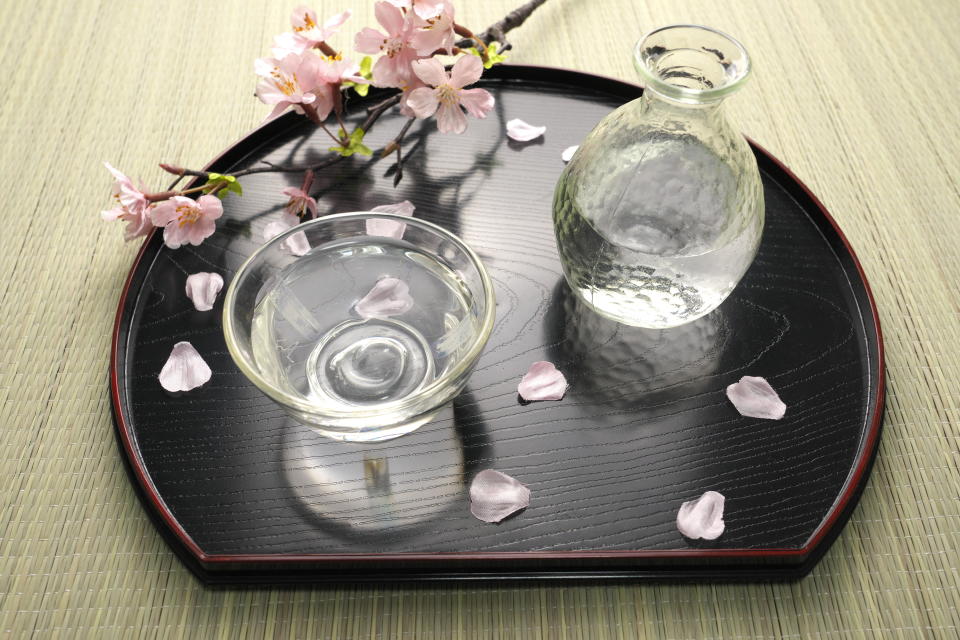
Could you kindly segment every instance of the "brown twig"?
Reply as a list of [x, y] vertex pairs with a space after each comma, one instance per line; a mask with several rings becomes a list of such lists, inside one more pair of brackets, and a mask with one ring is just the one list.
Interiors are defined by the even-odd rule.
[[[506, 34], [513, 29], [522, 25], [536, 9], [546, 2], [546, 0], [530, 0], [530, 1], [507, 14], [504, 18], [490, 26], [486, 30], [475, 36], [486, 44], [496, 41], [501, 43], [500, 53], [513, 47], [506, 38]], [[464, 48], [470, 47], [472, 38], [468, 38], [456, 43], [457, 47]]]
[[[479, 34], [475, 34], [458, 24], [455, 32], [466, 37], [456, 44], [457, 49], [464, 49], [473, 46], [475, 40], [480, 51], [485, 53], [487, 44], [494, 41], [501, 43], [500, 52], [513, 48], [505, 36], [508, 32], [522, 25], [537, 8], [547, 0], [531, 0], [514, 10]], [[263, 166], [252, 167], [230, 173], [234, 177], [267, 172], [285, 172], [289, 173], [326, 168], [340, 161], [342, 156], [334, 155], [320, 162], [300, 165], [280, 165], [262, 161]], [[366, 133], [388, 109], [400, 103], [403, 94], [399, 92], [367, 108], [367, 117], [359, 126]], [[395, 138], [384, 147], [381, 157], [385, 157], [396, 150], [398, 157], [398, 174], [400, 174], [402, 159], [401, 142], [415, 119], [410, 118]], [[184, 176], [209, 177], [209, 172], [189, 169], [162, 163], [160, 167], [178, 177], [169, 187], [170, 191]], [[311, 105], [301, 105], [308, 118], [313, 122], [324, 128], [330, 136], [341, 144], [345, 144], [330, 132], [320, 120], [315, 108]], [[326, 56], [335, 57], [339, 54], [324, 42], [317, 45], [317, 49]]]

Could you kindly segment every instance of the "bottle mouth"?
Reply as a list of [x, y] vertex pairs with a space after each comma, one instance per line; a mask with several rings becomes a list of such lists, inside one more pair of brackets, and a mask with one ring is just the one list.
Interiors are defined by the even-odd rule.
[[751, 70], [751, 63], [746, 50], [740, 42], [723, 32], [702, 25], [671, 25], [653, 30], [639, 40], [634, 51], [634, 65], [644, 81], [645, 87], [671, 99], [693, 104], [714, 102], [736, 91], [743, 85]]

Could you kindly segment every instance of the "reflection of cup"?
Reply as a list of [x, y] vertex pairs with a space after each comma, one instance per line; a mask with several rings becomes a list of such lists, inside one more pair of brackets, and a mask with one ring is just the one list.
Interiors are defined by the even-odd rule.
[[231, 355], [244, 375], [297, 419], [316, 428], [320, 433], [337, 440], [370, 442], [390, 439], [417, 429], [461, 391], [492, 330], [495, 306], [491, 281], [476, 254], [459, 239], [432, 223], [396, 215], [364, 212], [329, 216], [296, 226], [274, 238], [250, 256], [231, 281], [224, 302], [224, 333]]
[[728, 334], [720, 309], [690, 323], [669, 329], [648, 329], [620, 324], [593, 311], [562, 281], [554, 292], [556, 312], [562, 311], [562, 319], [548, 320], [548, 326], [559, 333], [553, 338], [550, 357], [555, 363], [570, 362], [578, 369], [576, 395], [618, 409], [626, 409], [645, 406], [665, 395], [689, 394], [698, 392], [702, 379], [718, 369], [722, 348]]
[[477, 460], [487, 455], [484, 425], [476, 413], [473, 398], [468, 392], [442, 409], [433, 421], [394, 444], [388, 443], [374, 445], [334, 442], [308, 427], [292, 424], [285, 434], [282, 463], [284, 475], [300, 509], [323, 528], [348, 538], [355, 535], [386, 536], [393, 542], [398, 535], [410, 535], [421, 526], [464, 509], [466, 497], [465, 481], [478, 464]]

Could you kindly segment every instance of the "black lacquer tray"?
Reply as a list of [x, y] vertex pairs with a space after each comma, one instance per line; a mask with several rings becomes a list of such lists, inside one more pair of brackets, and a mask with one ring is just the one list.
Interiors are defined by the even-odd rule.
[[[123, 291], [116, 321], [111, 369], [113, 407], [122, 451], [148, 511], [184, 562], [207, 582], [535, 578], [791, 579], [808, 573], [843, 527], [867, 479], [879, 437], [883, 407], [883, 359], [878, 318], [863, 272], [842, 233], [815, 197], [782, 164], [754, 145], [765, 185], [767, 223], [758, 258], [740, 285], [717, 311], [690, 325], [667, 331], [632, 330], [597, 317], [579, 306], [562, 279], [551, 223], [551, 199], [565, 147], [578, 143], [604, 115], [642, 92], [635, 85], [565, 70], [506, 66], [490, 71], [481, 84], [497, 96], [497, 109], [460, 136], [440, 136], [432, 121], [415, 123], [407, 137], [404, 178], [394, 189], [391, 162], [351, 158], [321, 172], [314, 187], [322, 213], [354, 211], [409, 198], [419, 216], [459, 234], [482, 256], [496, 284], [497, 320], [492, 337], [464, 393], [442, 415], [413, 434], [385, 443], [360, 446], [329, 441], [291, 420], [244, 378], [230, 359], [221, 332], [222, 295], [212, 312], [196, 312], [184, 294], [185, 277], [196, 271], [217, 271], [228, 279], [262, 240], [262, 229], [284, 205], [283, 186], [299, 185], [299, 174], [257, 174], [242, 178], [245, 196], [227, 198], [219, 231], [201, 246], [167, 250], [156, 233], [145, 242]], [[211, 171], [232, 172], [260, 161], [299, 162], [322, 157], [330, 143], [301, 117], [290, 114], [254, 131], [210, 164]], [[531, 487], [531, 506], [497, 526], [471, 517], [466, 489], [475, 473], [488, 467], [506, 472]], [[726, 532], [713, 542], [686, 541], [674, 526], [678, 506], [709, 489], [726, 495]], [[744, 375], [764, 375], [790, 407], [781, 422], [742, 418], [726, 400], [724, 388]], [[215, 371], [208, 385], [177, 397], [163, 392], [156, 378], [174, 343], [190, 340]], [[563, 402], [520, 404], [515, 386], [531, 362], [554, 361], [572, 384]], [[519, 145], [505, 138], [505, 121], [513, 117], [548, 126], [544, 139]], [[403, 116], [390, 112], [367, 137], [370, 147], [381, 146], [401, 129]], [[378, 96], [349, 105], [356, 120]]]

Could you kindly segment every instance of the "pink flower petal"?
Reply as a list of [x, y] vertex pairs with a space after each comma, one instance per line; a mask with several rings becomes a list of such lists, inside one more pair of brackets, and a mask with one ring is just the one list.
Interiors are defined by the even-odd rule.
[[388, 38], [385, 35], [378, 31], [369, 27], [364, 27], [355, 37], [355, 48], [357, 52], [368, 54], [375, 54], [380, 53], [382, 47]]
[[406, 107], [412, 112], [415, 117], [423, 119], [432, 116], [436, 111], [439, 105], [439, 101], [434, 90], [426, 87], [420, 87], [409, 92], [406, 99]]
[[485, 118], [488, 112], [493, 109], [495, 102], [494, 98], [486, 89], [472, 89], [462, 90], [460, 96], [461, 103], [467, 110], [470, 115], [477, 118]]
[[564, 376], [551, 362], [539, 361], [532, 364], [518, 386], [518, 394], [526, 401], [560, 400], [564, 395], [568, 385]]
[[714, 491], [707, 491], [698, 499], [685, 502], [681, 505], [677, 515], [677, 527], [681, 534], [692, 539], [700, 539], [713, 540], [720, 536], [726, 527], [723, 518], [725, 499], [723, 495]]
[[[406, 229], [406, 224], [392, 220], [382, 219], [371, 219], [366, 222], [366, 233], [372, 236], [391, 237], [389, 238], [401, 239]], [[376, 206], [370, 210], [374, 212], [389, 213], [409, 217], [413, 215], [415, 207], [410, 201], [406, 200], [399, 203]]]
[[501, 521], [508, 516], [529, 506], [530, 492], [528, 488], [514, 478], [498, 471], [488, 469], [479, 472], [473, 480], [470, 487], [471, 513], [477, 518], [485, 522], [495, 523]]
[[222, 289], [224, 282], [222, 276], [216, 273], [206, 272], [199, 272], [188, 276], [186, 280], [185, 290], [187, 296], [193, 303], [197, 311], [207, 311], [211, 310], [218, 294]]
[[763, 377], [744, 376], [736, 383], [729, 385], [726, 390], [727, 396], [741, 415], [758, 418], [779, 420], [785, 415], [786, 405], [781, 400], [776, 392]]
[[302, 256], [309, 252], [311, 247], [307, 238], [304, 232], [300, 231], [293, 234], [285, 240], [283, 241], [282, 246], [295, 256]]
[[562, 152], [561, 157], [564, 163], [569, 163], [580, 146], [578, 145], [568, 147]]
[[451, 71], [450, 84], [455, 88], [462, 88], [476, 83], [481, 77], [483, 70], [483, 64], [481, 60], [478, 56], [466, 55], [458, 59]]
[[451, 105], [441, 104], [438, 109], [437, 116], [437, 124], [438, 130], [442, 133], [450, 133], [461, 134], [467, 129], [467, 121], [466, 116], [458, 104]]
[[368, 294], [356, 303], [354, 307], [358, 314], [365, 319], [390, 316], [403, 314], [413, 307], [414, 301], [409, 293], [409, 286], [404, 281], [391, 277], [384, 277], [377, 282]]
[[189, 342], [184, 341], [175, 344], [159, 375], [160, 384], [166, 390], [171, 392], [188, 391], [203, 385], [211, 379], [212, 371], [196, 350]]
[[546, 130], [545, 126], [540, 127], [531, 125], [520, 119], [513, 119], [507, 122], [507, 133], [508, 137], [516, 141], [525, 142], [533, 140], [544, 134]]
[[375, 17], [382, 27], [386, 30], [388, 34], [398, 34], [404, 29], [404, 16], [400, 9], [386, 1], [382, 1], [375, 4]]
[[426, 84], [435, 87], [447, 83], [448, 79], [447, 74], [441, 62], [435, 58], [429, 58], [422, 60], [417, 60], [412, 63], [412, 68], [415, 74]]

